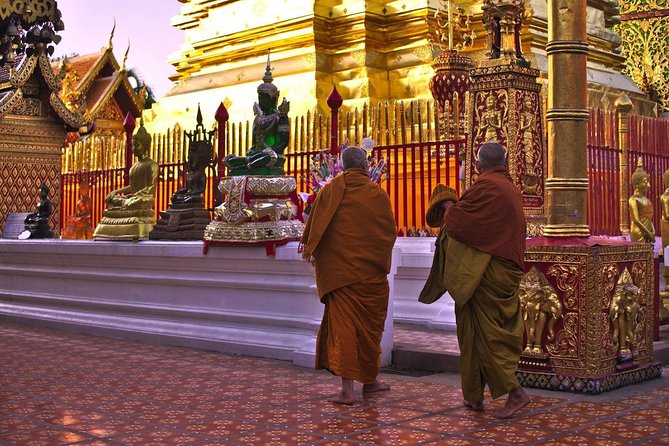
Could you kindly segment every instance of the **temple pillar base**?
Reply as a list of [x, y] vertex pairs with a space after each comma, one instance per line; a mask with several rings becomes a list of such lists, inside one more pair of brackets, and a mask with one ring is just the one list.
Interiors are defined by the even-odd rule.
[[[528, 240], [525, 256], [525, 267], [528, 272], [521, 283], [520, 298], [524, 314], [535, 309], [536, 319], [545, 321], [545, 325], [531, 324], [532, 317], [525, 318], [526, 334], [517, 374], [520, 385], [544, 389], [596, 394], [661, 376], [661, 365], [653, 359], [653, 335], [656, 323], [654, 262], [652, 245], [596, 237], [560, 238], [537, 237]], [[528, 350], [527, 333], [533, 333], [535, 337]], [[526, 280], [533, 273], [536, 281]], [[530, 284], [541, 284], [540, 289]]]

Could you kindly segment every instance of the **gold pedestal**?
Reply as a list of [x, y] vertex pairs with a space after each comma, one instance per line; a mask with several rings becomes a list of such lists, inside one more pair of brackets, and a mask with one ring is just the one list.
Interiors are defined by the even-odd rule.
[[143, 210], [107, 210], [103, 212], [103, 218], [97, 226], [93, 234], [93, 239], [125, 240], [132, 239], [136, 240], [148, 238], [149, 234], [153, 229], [155, 222], [154, 210], [150, 209]]
[[521, 283], [520, 296], [526, 327], [525, 343], [517, 373], [521, 386], [594, 394], [661, 376], [661, 365], [653, 359], [653, 338], [655, 318], [654, 295], [655, 284], [652, 246], [593, 237], [554, 239], [542, 237], [528, 240], [525, 258], [527, 274]]
[[300, 240], [304, 226], [299, 217], [295, 178], [288, 176], [237, 176], [222, 178], [218, 188], [226, 197], [226, 201], [214, 210], [215, 219], [204, 230], [205, 253], [210, 243], [245, 245], [266, 245], [268, 254], [272, 254], [274, 245]]

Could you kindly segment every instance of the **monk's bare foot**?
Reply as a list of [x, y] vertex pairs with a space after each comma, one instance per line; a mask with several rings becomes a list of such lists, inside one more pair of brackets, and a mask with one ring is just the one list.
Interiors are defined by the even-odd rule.
[[390, 390], [390, 385], [387, 384], [377, 380], [373, 383], [369, 384], [364, 384], [363, 387], [363, 393], [370, 393]]
[[530, 398], [522, 388], [523, 387], [518, 387], [510, 392], [507, 400], [505, 406], [501, 410], [496, 413], [496, 417], [501, 419], [505, 419], [513, 417], [518, 411], [529, 404]]
[[355, 401], [355, 399], [354, 395], [349, 395], [342, 392], [336, 396], [328, 400], [329, 401], [336, 404], [349, 405], [353, 405]]
[[484, 411], [484, 406], [482, 401], [472, 401], [464, 400], [463, 403], [465, 407], [474, 411]]

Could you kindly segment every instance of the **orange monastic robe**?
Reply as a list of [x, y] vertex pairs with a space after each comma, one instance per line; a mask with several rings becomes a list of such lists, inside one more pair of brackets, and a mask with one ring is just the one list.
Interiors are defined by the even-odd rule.
[[389, 288], [386, 276], [390, 271], [391, 255], [396, 237], [396, 228], [389, 198], [381, 188], [371, 182], [365, 169], [348, 169], [322, 188], [313, 204], [300, 246], [304, 258], [314, 262], [319, 297], [326, 306], [317, 341], [315, 368], [328, 370], [336, 375], [366, 383], [374, 382], [379, 372], [381, 351], [380, 344], [387, 311]]

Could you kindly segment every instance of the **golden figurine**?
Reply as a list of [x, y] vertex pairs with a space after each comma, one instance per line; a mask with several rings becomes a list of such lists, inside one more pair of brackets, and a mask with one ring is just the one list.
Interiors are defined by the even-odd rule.
[[484, 142], [495, 142], [499, 141], [498, 131], [502, 128], [501, 112], [495, 109], [495, 97], [491, 94], [486, 99], [486, 106], [484, 111], [481, 115], [480, 122], [480, 132], [484, 132]]
[[533, 174], [535, 168], [534, 137], [537, 127], [535, 121], [535, 117], [532, 111], [532, 99], [528, 94], [524, 98], [521, 112], [519, 118], [520, 122], [520, 126], [519, 130], [522, 135], [525, 164], [525, 172], [528, 174]]
[[89, 184], [83, 179], [79, 184], [79, 199], [76, 205], [75, 214], [66, 217], [66, 223], [63, 238], [74, 239], [86, 239], [90, 237], [91, 225], [91, 211], [92, 201], [89, 195]]
[[639, 288], [634, 284], [631, 276], [627, 268], [625, 268], [618, 281], [614, 291], [609, 313], [614, 329], [613, 338], [619, 341], [619, 349], [620, 355], [631, 355], [630, 347], [636, 340], [635, 331], [637, 322], [637, 317], [640, 306], [638, 302], [639, 298]]
[[158, 164], [147, 156], [151, 145], [151, 137], [142, 124], [134, 136], [132, 141], [133, 153], [138, 159], [129, 172], [130, 180], [128, 185], [122, 188], [111, 191], [105, 198], [108, 209], [103, 212], [103, 218], [93, 234], [93, 238], [124, 239], [133, 239], [146, 238], [151, 231], [155, 223], [155, 217], [153, 207], [158, 175]]
[[[665, 192], [660, 196], [661, 204], [661, 216], [662, 214], [661, 225], [662, 253], [669, 244], [669, 169], [663, 173], [663, 181], [665, 188]], [[660, 292], [661, 301], [659, 307], [660, 320], [663, 322], [669, 320], [669, 311], [668, 307], [669, 295], [669, 267], [664, 266], [663, 274], [665, 281], [665, 289]], [[668, 259], [665, 258], [665, 266]]]
[[649, 175], [644, 171], [641, 157], [639, 157], [636, 169], [631, 178], [634, 189], [634, 193], [628, 200], [629, 205], [630, 223], [630, 236], [632, 241], [644, 243], [655, 243], [655, 230], [652, 219], [653, 217], [653, 207], [651, 202], [646, 195], [649, 190]]
[[524, 275], [519, 286], [519, 296], [525, 328], [526, 342], [524, 354], [544, 355], [542, 344], [544, 330], [548, 319], [548, 330], [547, 341], [555, 340], [554, 326], [558, 319], [562, 317], [562, 304], [559, 299], [556, 292], [545, 277], [533, 266], [530, 271]]

